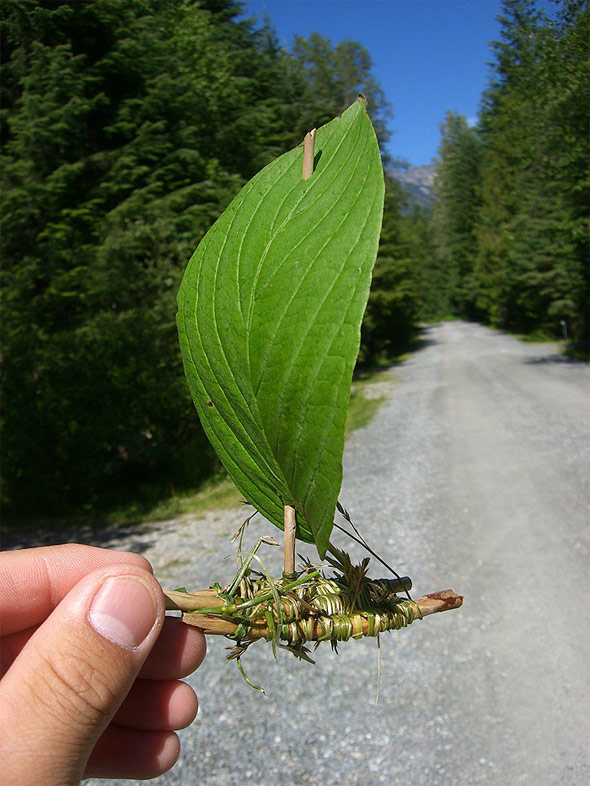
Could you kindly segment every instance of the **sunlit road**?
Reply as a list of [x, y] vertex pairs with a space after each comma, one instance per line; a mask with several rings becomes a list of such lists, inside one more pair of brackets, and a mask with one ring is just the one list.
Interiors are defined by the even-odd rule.
[[[355, 433], [347, 445], [342, 500], [369, 541], [397, 568], [413, 577], [416, 596], [449, 587], [465, 595], [464, 607], [416, 623], [406, 630], [382, 636], [382, 670], [379, 707], [375, 707], [377, 654], [374, 640], [343, 644], [339, 658], [325, 645], [318, 650], [316, 667], [297, 662], [286, 652], [274, 664], [270, 648], [258, 643], [243, 661], [252, 679], [267, 688], [266, 698], [248, 688], [223, 656], [227, 642], [212, 640], [207, 660], [191, 680], [199, 692], [202, 710], [196, 725], [182, 733], [181, 763], [158, 782], [162, 784], [352, 785], [395, 784], [418, 786], [478, 784], [542, 786], [581, 786], [590, 782], [589, 517], [590, 371], [585, 365], [565, 362], [547, 346], [527, 345], [479, 326], [456, 322], [428, 328], [423, 349], [395, 370], [396, 380], [381, 384], [388, 399], [370, 426]], [[232, 511], [197, 522], [186, 519], [114, 544], [142, 549], [166, 585], [204, 586], [232, 575], [228, 536], [243, 513]], [[252, 538], [271, 530], [267, 524], [253, 525]]]

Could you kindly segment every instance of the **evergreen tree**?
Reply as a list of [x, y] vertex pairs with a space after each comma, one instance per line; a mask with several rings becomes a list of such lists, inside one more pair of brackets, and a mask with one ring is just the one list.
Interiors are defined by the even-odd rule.
[[213, 458], [190, 402], [181, 367], [174, 322], [175, 296], [186, 261], [207, 229], [252, 172], [292, 145], [297, 110], [291, 106], [295, 88], [283, 57], [267, 47], [248, 23], [235, 21], [240, 8], [235, 2], [172, 2], [145, 0], [97, 0], [93, 3], [10, 0], [4, 3], [3, 90], [3, 216], [2, 249], [4, 264], [3, 350], [3, 494], [13, 510], [61, 511], [69, 506], [103, 504], [129, 488], [158, 493], [173, 485], [194, 484], [211, 470]]
[[[245, 181], [270, 160], [301, 141], [304, 132], [342, 110], [349, 94], [344, 90], [328, 101], [310, 82], [310, 64], [281, 50], [269, 25], [257, 29], [239, 17], [241, 6], [231, 0], [93, 0], [3, 0], [2, 52], [3, 286], [3, 498], [10, 511], [56, 513], [111, 504], [125, 495], [155, 498], [172, 488], [196, 484], [215, 468], [215, 459], [194, 412], [181, 367], [175, 324], [175, 297], [184, 268], [197, 243]], [[354, 43], [330, 49], [335, 81], [377, 97], [374, 111], [384, 110], [381, 91], [371, 79], [369, 56]]]
[[482, 154], [482, 146], [476, 131], [469, 127], [465, 117], [448, 112], [441, 128], [442, 137], [435, 179], [436, 200], [432, 220], [435, 257], [434, 262], [444, 295], [445, 312], [473, 318], [476, 314], [473, 270], [477, 249], [475, 229], [478, 206], [479, 173]]
[[419, 269], [411, 253], [410, 245], [404, 236], [400, 208], [402, 197], [400, 186], [390, 177], [385, 178], [386, 185], [383, 223], [377, 259], [373, 272], [371, 289], [362, 327], [361, 348], [359, 358], [361, 363], [366, 364], [393, 357], [406, 348], [416, 332], [419, 307]]
[[537, 10], [533, 3], [523, 0], [505, 0], [501, 42], [495, 44], [497, 65], [482, 108], [482, 135], [485, 143], [480, 192], [482, 203], [477, 225], [478, 249], [476, 268], [479, 307], [493, 323], [524, 331], [537, 330], [557, 335], [562, 321], [568, 322], [574, 335], [583, 336], [587, 328], [588, 146], [588, 12], [576, 3], [567, 3], [560, 21], [551, 20]]
[[423, 322], [432, 322], [448, 317], [450, 313], [450, 309], [445, 270], [438, 265], [434, 247], [432, 210], [424, 207], [414, 206], [410, 212], [402, 212], [400, 232], [401, 244], [410, 260], [416, 299], [416, 308], [414, 319]]

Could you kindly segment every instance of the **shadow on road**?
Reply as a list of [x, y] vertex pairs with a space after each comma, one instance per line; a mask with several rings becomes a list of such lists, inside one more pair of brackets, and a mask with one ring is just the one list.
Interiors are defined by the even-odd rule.
[[[65, 523], [61, 521], [51, 522], [47, 521], [42, 524], [17, 523], [3, 524], [0, 536], [0, 550], [10, 550], [68, 543], [82, 543], [95, 546], [106, 547], [123, 538], [131, 538], [135, 535], [148, 533], [157, 528], [158, 522], [147, 524], [138, 520], [115, 525], [99, 521], [80, 525]], [[130, 550], [140, 554], [151, 548], [152, 543], [138, 538], [130, 542]]]
[[392, 369], [405, 363], [408, 355], [413, 355], [427, 348], [440, 343], [431, 336], [436, 325], [432, 324], [427, 325], [422, 325], [415, 336], [398, 348], [397, 355], [382, 359], [380, 363], [370, 362], [357, 364], [354, 374], [354, 379], [362, 379], [375, 373], [387, 369]]
[[424, 325], [419, 329], [419, 333], [417, 335], [409, 344], [406, 351], [413, 354], [440, 343], [432, 336], [437, 325]]
[[563, 364], [583, 367], [587, 365], [587, 361], [580, 358], [572, 357], [563, 354], [553, 353], [555, 354], [525, 358], [524, 363], [531, 365], [556, 364]]

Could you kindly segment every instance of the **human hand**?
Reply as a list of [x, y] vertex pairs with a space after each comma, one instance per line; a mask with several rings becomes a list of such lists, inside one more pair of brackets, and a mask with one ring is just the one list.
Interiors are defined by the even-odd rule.
[[188, 726], [197, 714], [197, 699], [190, 686], [177, 680], [198, 668], [207, 650], [202, 632], [164, 614], [164, 596], [148, 562], [139, 555], [73, 544], [0, 553], [0, 755], [2, 783], [8, 786], [68, 786], [90, 776], [141, 779], [155, 777], [170, 768], [179, 756], [179, 740], [173, 730]]

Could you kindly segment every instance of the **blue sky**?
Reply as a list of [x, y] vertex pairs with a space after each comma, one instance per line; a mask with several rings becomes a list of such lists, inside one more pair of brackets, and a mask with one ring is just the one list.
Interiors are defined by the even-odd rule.
[[405, 159], [412, 165], [429, 164], [436, 155], [440, 139], [439, 127], [447, 109], [476, 119], [482, 92], [486, 86], [489, 72], [488, 64], [492, 59], [489, 41], [498, 40], [500, 27], [495, 18], [500, 12], [501, 0], [248, 0], [244, 3], [246, 15], [262, 17], [267, 11], [282, 44], [289, 47], [295, 34], [307, 36], [315, 30], [336, 43], [346, 38], [360, 42], [370, 52], [374, 65], [373, 70], [393, 108], [394, 116], [390, 125], [393, 132], [388, 151], [395, 158]]

